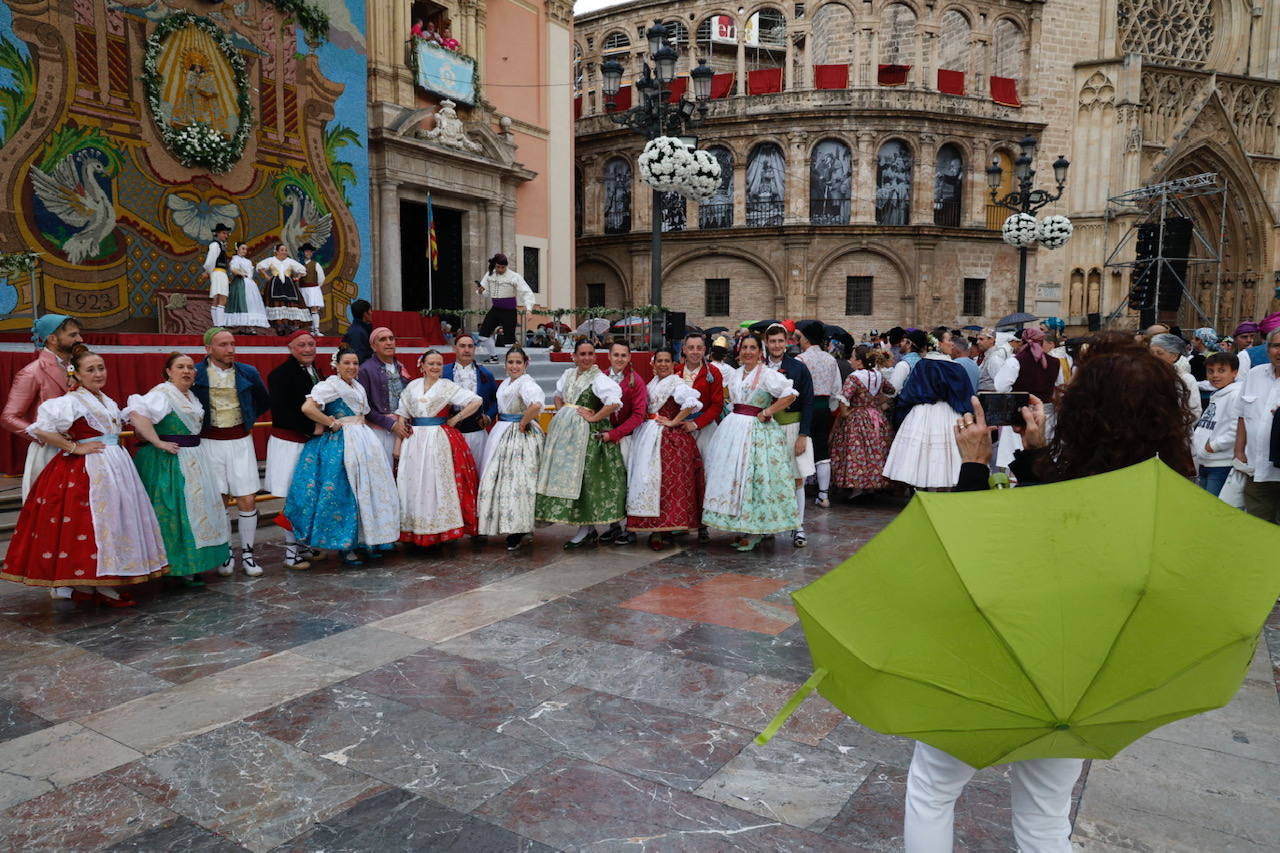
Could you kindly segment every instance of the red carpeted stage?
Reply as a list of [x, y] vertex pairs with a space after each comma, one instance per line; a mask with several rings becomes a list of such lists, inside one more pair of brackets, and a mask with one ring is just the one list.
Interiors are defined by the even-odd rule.
[[[202, 340], [194, 335], [85, 332], [83, 337], [87, 345], [102, 355], [108, 370], [106, 393], [123, 408], [130, 395], [144, 393], [163, 380], [163, 363], [172, 350], [184, 351], [199, 361], [205, 356]], [[440, 347], [448, 362], [453, 359], [452, 351], [447, 349], [438, 318], [422, 316], [412, 312], [375, 312], [374, 326], [386, 325], [397, 333], [397, 355], [412, 377], [417, 377], [416, 362], [421, 353], [431, 346]], [[257, 368], [264, 378], [287, 356], [287, 338], [271, 336], [241, 335], [237, 340], [237, 360]], [[0, 333], [0, 390], [0, 401], [5, 396], [17, 372], [35, 357], [29, 333]], [[0, 473], [21, 475], [28, 442], [4, 430], [0, 435]], [[340, 336], [319, 338], [319, 362], [329, 374], [329, 358], [340, 343]], [[268, 430], [260, 425], [254, 432], [260, 459], [264, 457]], [[269, 424], [269, 414], [262, 423]]]

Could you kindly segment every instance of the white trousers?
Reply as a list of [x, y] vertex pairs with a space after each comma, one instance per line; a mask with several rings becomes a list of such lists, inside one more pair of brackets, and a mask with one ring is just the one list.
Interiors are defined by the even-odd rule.
[[[1071, 853], [1069, 817], [1072, 791], [1083, 765], [1083, 759], [1034, 759], [1010, 763], [1012, 787], [1012, 825], [1018, 850], [1022, 853]], [[974, 768], [945, 752], [917, 741], [908, 776], [904, 826], [905, 853], [951, 853], [953, 845], [954, 804], [965, 786], [976, 772]]]

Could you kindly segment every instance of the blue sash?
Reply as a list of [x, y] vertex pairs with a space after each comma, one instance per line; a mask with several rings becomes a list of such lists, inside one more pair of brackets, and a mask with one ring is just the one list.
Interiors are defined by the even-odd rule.
[[501, 413], [497, 416], [499, 421], [517, 423], [521, 421], [523, 417], [523, 413], [517, 413], [513, 414], [509, 413]]
[[99, 441], [107, 445], [118, 446], [119, 442], [119, 434], [106, 434], [104, 435], [98, 435], [90, 437], [85, 441]]
[[415, 427], [420, 426], [442, 426], [447, 422], [447, 418], [443, 417], [415, 417], [410, 420], [411, 425]]

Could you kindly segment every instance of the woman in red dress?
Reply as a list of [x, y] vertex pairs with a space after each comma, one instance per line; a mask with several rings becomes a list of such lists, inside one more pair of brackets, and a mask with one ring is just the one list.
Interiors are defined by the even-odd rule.
[[649, 546], [660, 551], [668, 543], [662, 533], [696, 530], [700, 524], [703, 499], [703, 464], [694, 434], [683, 428], [683, 422], [700, 407], [700, 395], [676, 372], [672, 349], [662, 348], [655, 352], [652, 361], [654, 376], [648, 384], [648, 417], [633, 434], [629, 464], [627, 508], [627, 529], [634, 531], [650, 531]]
[[76, 389], [40, 405], [36, 421], [27, 430], [30, 435], [62, 451], [45, 467], [24, 504], [0, 574], [2, 579], [55, 589], [53, 597], [95, 602], [122, 608], [137, 603], [128, 595], [112, 588], [140, 583], [163, 574], [168, 560], [153, 507], [128, 453], [118, 445], [123, 420], [117, 404], [102, 392], [108, 375], [103, 359], [82, 345], [73, 349], [70, 362]]
[[854, 369], [845, 380], [841, 392], [837, 397], [839, 417], [832, 430], [831, 445], [833, 484], [838, 488], [851, 489], [851, 498], [861, 492], [887, 488], [890, 483], [883, 471], [892, 438], [891, 426], [884, 412], [885, 403], [894, 392], [892, 385], [868, 362], [868, 352], [860, 347], [852, 357]]

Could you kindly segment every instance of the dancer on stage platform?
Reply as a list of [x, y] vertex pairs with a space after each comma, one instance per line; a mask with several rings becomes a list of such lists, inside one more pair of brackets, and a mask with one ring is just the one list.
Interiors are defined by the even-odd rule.
[[208, 243], [206, 257], [202, 265], [203, 269], [200, 279], [208, 279], [210, 284], [211, 310], [211, 325], [217, 327], [225, 326], [224, 321], [229, 292], [229, 270], [231, 254], [227, 252], [226, 245], [230, 231], [230, 227], [222, 223], [216, 223], [213, 229], [213, 239]]
[[601, 434], [609, 428], [609, 416], [621, 406], [622, 390], [618, 384], [602, 373], [596, 363], [594, 346], [588, 340], [579, 340], [574, 350], [575, 366], [565, 371], [557, 382], [555, 400], [557, 411], [551, 422], [539, 469], [535, 514], [538, 520], [576, 525], [580, 528], [564, 546], [567, 550], [595, 546], [599, 539], [595, 525], [620, 523], [625, 517], [627, 488], [626, 470], [618, 444], [601, 440]]
[[[289, 339], [289, 356], [270, 372], [268, 382], [273, 420], [267, 451], [265, 486], [268, 492], [279, 498], [287, 498], [297, 463], [305, 445], [312, 437], [323, 433], [323, 427], [311, 420], [301, 409], [314, 387], [326, 378], [316, 360], [316, 339], [309, 330], [298, 330]], [[317, 555], [310, 546], [298, 543], [286, 514], [276, 521], [284, 530], [286, 544], [284, 562], [286, 569], [304, 570], [310, 567], [311, 559]]]
[[103, 392], [108, 373], [102, 357], [77, 344], [69, 357], [75, 389], [41, 404], [27, 434], [61, 451], [44, 468], [21, 511], [0, 572], [0, 578], [30, 585], [56, 588], [55, 597], [96, 602], [115, 608], [135, 605], [133, 597], [111, 588], [139, 583], [163, 574], [167, 560], [161, 534], [151, 503], [127, 451], [118, 445], [123, 420], [115, 402]]
[[264, 259], [256, 265], [256, 271], [268, 278], [266, 305], [267, 316], [277, 335], [287, 335], [298, 329], [307, 327], [311, 320], [311, 313], [304, 302], [299, 283], [306, 270], [302, 265], [288, 256], [288, 247], [283, 243], [277, 243], [274, 248], [274, 255]]
[[408, 374], [396, 355], [397, 340], [393, 332], [386, 326], [372, 330], [369, 341], [373, 351], [371, 356], [362, 361], [357, 378], [365, 389], [371, 407], [366, 420], [383, 447], [388, 463], [394, 466], [394, 450], [397, 439], [408, 438], [410, 429], [406, 422], [396, 416], [402, 393], [410, 381]]
[[629, 532], [650, 531], [649, 544], [653, 550], [660, 550], [668, 544], [662, 533], [697, 530], [701, 520], [704, 477], [702, 461], [694, 435], [684, 429], [685, 420], [700, 407], [699, 394], [675, 371], [674, 350], [665, 347], [652, 354], [654, 376], [647, 385], [647, 417], [633, 435], [628, 478], [627, 525]]
[[360, 363], [355, 351], [341, 347], [332, 359], [336, 374], [313, 386], [301, 408], [303, 413], [326, 431], [309, 439], [297, 461], [284, 510], [297, 540], [313, 548], [342, 552], [345, 566], [363, 565], [362, 556], [377, 559], [399, 539], [399, 504], [395, 498], [396, 486], [380, 442], [363, 420], [369, 409], [366, 391], [356, 378]]
[[323, 268], [314, 258], [316, 247], [307, 241], [298, 248], [302, 256], [303, 275], [299, 284], [304, 303], [311, 314], [311, 332], [318, 337], [320, 333], [320, 318], [324, 308], [323, 286], [325, 281], [325, 273]]
[[494, 333], [500, 325], [502, 334], [496, 345], [509, 345], [515, 340], [516, 330], [517, 303], [521, 303], [527, 312], [532, 312], [536, 299], [531, 289], [520, 274], [508, 268], [508, 257], [498, 252], [489, 261], [488, 273], [477, 283], [477, 293], [491, 297], [492, 304], [479, 329], [479, 343], [491, 357], [487, 360], [497, 361]]
[[851, 496], [888, 487], [890, 482], [882, 473], [892, 437], [891, 426], [884, 410], [895, 390], [869, 362], [870, 351], [860, 346], [853, 355], [853, 371], [847, 377], [837, 398], [840, 415], [833, 426], [831, 434], [832, 475], [835, 487], [852, 490]]
[[230, 559], [228, 519], [209, 461], [200, 439], [204, 410], [191, 390], [196, 375], [194, 360], [188, 355], [173, 351], [166, 360], [164, 370], [165, 380], [143, 395], [131, 395], [123, 415], [146, 443], [138, 449], [133, 460], [155, 511], [169, 562], [169, 575], [183, 578], [187, 586], [203, 586], [202, 572], [215, 569]]
[[454, 339], [455, 362], [445, 365], [442, 377], [480, 396], [482, 403], [481, 408], [474, 414], [458, 423], [458, 429], [467, 441], [476, 464], [478, 476], [483, 480], [483, 460], [489, 428], [498, 412], [496, 396], [498, 384], [492, 372], [475, 362], [476, 342], [470, 333], [461, 332]]
[[[227, 330], [215, 327], [205, 331], [204, 340], [207, 357], [196, 365], [196, 377], [192, 390], [204, 409], [204, 425], [201, 433], [202, 445], [207, 454], [220, 492], [235, 498], [238, 510], [237, 527], [241, 543], [241, 565], [245, 574], [254, 578], [264, 573], [254, 557], [257, 523], [256, 494], [260, 486], [256, 453], [251, 431], [258, 416], [270, 408], [270, 396], [256, 368], [235, 361], [235, 336]], [[218, 570], [220, 575], [229, 576], [235, 571], [233, 555]]]
[[794, 481], [794, 449], [781, 425], [776, 422], [776, 415], [794, 403], [798, 396], [791, 381], [779, 371], [763, 364], [764, 346], [759, 336], [749, 332], [740, 342], [738, 357], [741, 365], [728, 373], [726, 405], [733, 407], [717, 429], [704, 462], [706, 469], [706, 488], [702, 521], [707, 526], [739, 533], [732, 546], [741, 551], [752, 551], [763, 535], [795, 529], [799, 523]]
[[[72, 348], [81, 343], [81, 325], [75, 318], [57, 314], [46, 314], [35, 321], [32, 331], [33, 343], [42, 347], [34, 360], [19, 370], [7, 392], [0, 423], [5, 429], [26, 439], [31, 439], [28, 429], [36, 417], [37, 411], [42, 402], [64, 395], [71, 384], [68, 373]], [[41, 471], [58, 451], [34, 438], [27, 447], [21, 494], [25, 500]]]
[[259, 288], [254, 276], [254, 267], [248, 256], [248, 243], [240, 242], [235, 245], [235, 255], [229, 260], [229, 275], [228, 294], [224, 309], [223, 322], [215, 322], [214, 325], [222, 325], [234, 328], [270, 328], [265, 308]]
[[479, 490], [478, 529], [480, 535], [507, 535], [506, 550], [513, 551], [530, 541], [535, 522], [535, 495], [544, 436], [537, 419], [543, 407], [545, 396], [537, 382], [527, 374], [528, 356], [522, 349], [513, 348], [506, 355], [507, 376], [498, 388], [496, 395], [498, 414], [485, 446]]
[[479, 410], [482, 402], [479, 396], [442, 377], [444, 361], [440, 353], [429, 349], [418, 361], [422, 377], [412, 381], [401, 395], [397, 415], [409, 424], [411, 432], [408, 438], [397, 440], [396, 453], [399, 459], [397, 488], [400, 502], [400, 539], [420, 546], [431, 546], [477, 533], [477, 505], [478, 479], [475, 463], [466, 440], [457, 429], [457, 424]]

